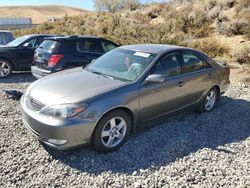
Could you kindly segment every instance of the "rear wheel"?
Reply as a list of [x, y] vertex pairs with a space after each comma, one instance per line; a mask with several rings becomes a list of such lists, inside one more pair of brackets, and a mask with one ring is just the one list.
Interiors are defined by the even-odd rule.
[[11, 63], [5, 60], [1, 59], [0, 60], [0, 78], [4, 78], [7, 77], [12, 73], [13, 67]]
[[118, 111], [113, 111], [104, 116], [100, 121], [97, 126], [94, 132], [92, 139], [92, 146], [95, 150], [99, 152], [104, 153], [116, 150], [117, 149], [125, 142], [131, 130], [131, 119], [128, 114], [121, 110], [116, 110]]
[[219, 99], [219, 93], [218, 89], [215, 88], [215, 87], [210, 90], [209, 91], [205, 97], [201, 102], [197, 108], [195, 109], [199, 112], [207, 112], [213, 110], [217, 104], [217, 103]]

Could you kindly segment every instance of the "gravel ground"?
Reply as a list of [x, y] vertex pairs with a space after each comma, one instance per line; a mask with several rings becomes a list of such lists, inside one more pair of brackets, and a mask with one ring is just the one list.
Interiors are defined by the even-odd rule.
[[[239, 84], [232, 84], [229, 91], [222, 97], [218, 108], [211, 112], [202, 114], [196, 114], [190, 109], [167, 118], [152, 126], [142, 128], [130, 137], [123, 147], [116, 152], [105, 154], [99, 154], [88, 148], [61, 152], [49, 148], [39, 143], [22, 125], [18, 101], [0, 99], [0, 187], [200, 187], [233, 187], [250, 187], [250, 87]], [[29, 74], [16, 74], [8, 79], [0, 80], [0, 94], [3, 89], [10, 88], [24, 90], [33, 79]]]

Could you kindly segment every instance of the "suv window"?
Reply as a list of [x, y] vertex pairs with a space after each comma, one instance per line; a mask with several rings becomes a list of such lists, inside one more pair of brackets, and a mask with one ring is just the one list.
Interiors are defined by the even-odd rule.
[[116, 45], [115, 45], [112, 43], [108, 41], [101, 41], [101, 45], [105, 53], [111, 50], [116, 48], [118, 46]]
[[28, 43], [31, 45], [30, 48], [36, 48], [36, 43], [37, 39], [35, 38], [32, 39], [27, 41], [26, 40], [25, 44]]
[[36, 47], [37, 49], [44, 40], [44, 38], [37, 38], [35, 46], [35, 49]]
[[180, 74], [180, 65], [179, 54], [177, 53], [171, 53], [173, 54], [164, 55], [166, 56], [162, 57], [156, 65], [153, 71], [153, 74], [160, 74], [167, 78], [168, 77], [170, 77], [175, 76]]
[[197, 56], [190, 52], [183, 52], [182, 56], [183, 58], [182, 73], [185, 73], [192, 72], [204, 69], [204, 64], [203, 60], [202, 60]]
[[88, 40], [84, 39], [86, 40], [80, 40], [77, 44], [77, 51], [82, 52], [90, 52], [99, 53], [103, 53], [103, 51], [99, 42], [94, 40]]
[[40, 48], [50, 51], [54, 51], [57, 47], [58, 49], [59, 43], [58, 41], [50, 40], [45, 40], [45, 41], [41, 43]]

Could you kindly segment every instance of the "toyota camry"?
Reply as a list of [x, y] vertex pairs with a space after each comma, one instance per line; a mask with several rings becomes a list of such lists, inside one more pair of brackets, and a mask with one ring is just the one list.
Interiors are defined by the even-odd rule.
[[202, 52], [193, 49], [177, 46], [153, 44], [142, 44], [140, 45], [129, 45], [120, 47], [112, 50], [94, 61], [84, 68], [80, 67], [59, 72], [34, 82], [30, 85], [21, 100], [22, 118], [25, 126], [42, 142], [54, 148], [62, 150], [84, 145], [91, 145], [93, 149], [99, 152], [110, 152], [120, 147], [134, 130], [139, 126], [176, 111], [192, 106], [199, 112], [207, 112], [213, 110], [218, 103], [220, 96], [226, 91], [230, 84], [229, 77], [230, 71], [227, 64], [210, 58]]

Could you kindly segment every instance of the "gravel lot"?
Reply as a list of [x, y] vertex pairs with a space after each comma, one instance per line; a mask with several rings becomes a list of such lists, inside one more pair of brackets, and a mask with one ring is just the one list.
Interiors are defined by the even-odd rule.
[[[99, 154], [88, 148], [61, 152], [46, 147], [39, 143], [22, 125], [18, 101], [0, 99], [0, 187], [200, 187], [250, 187], [250, 87], [239, 84], [232, 84], [230, 89], [221, 99], [219, 107], [209, 113], [197, 114], [190, 110], [171, 116], [152, 126], [141, 128], [129, 138], [123, 147], [114, 153], [104, 154]], [[34, 78], [28, 74], [17, 74], [9, 78], [0, 80], [0, 96], [4, 89], [9, 88], [24, 90]]]

